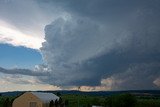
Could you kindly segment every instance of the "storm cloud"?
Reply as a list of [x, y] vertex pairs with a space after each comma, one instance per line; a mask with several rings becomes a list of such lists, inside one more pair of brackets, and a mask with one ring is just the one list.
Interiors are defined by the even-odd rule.
[[[34, 70], [24, 69], [8, 69], [0, 68], [0, 72], [8, 74], [16, 74], [34, 76], [38, 82], [45, 84], [49, 84], [62, 87], [70, 87], [81, 86], [86, 89], [93, 90], [104, 88], [102, 90], [117, 90], [140, 89], [160, 89], [160, 20], [160, 1], [158, 0], [91, 0], [34, 0], [36, 1], [28, 0], [27, 1], [21, 0], [8, 0], [6, 1], [0, 1], [0, 10], [1, 14], [0, 18], [3, 23], [7, 22], [6, 26], [12, 26], [9, 28], [15, 27], [24, 34], [31, 34], [36, 38], [40, 36], [41, 40], [38, 44], [42, 42], [43, 34], [41, 30], [44, 26], [45, 39], [40, 49], [41, 55], [42, 53], [44, 63], [36, 66]], [[0, 37], [2, 43], [8, 43], [2, 40], [10, 41], [8, 42], [16, 46], [25, 46], [31, 48], [36, 43], [27, 41], [27, 45], [17, 42], [16, 36], [9, 35], [7, 39], [6, 36]], [[27, 40], [21, 37], [22, 42]], [[37, 45], [36, 49], [40, 47], [41, 45]], [[17, 15], [17, 12], [22, 14]], [[27, 35], [23, 37], [29, 37]], [[12, 43], [11, 41], [16, 41]]]
[[136, 0], [132, 1], [124, 0], [115, 1], [107, 0], [101, 0], [75, 1], [71, 0], [66, 2], [67, 1], [47, 1], [51, 3], [58, 2], [59, 6], [62, 6], [65, 11], [65, 16], [60, 17], [55, 20], [50, 24], [45, 27], [45, 41], [42, 45], [41, 51], [45, 62], [51, 75], [47, 77], [39, 77], [43, 81], [54, 85], [67, 86], [99, 86], [103, 85], [106, 79], [112, 81], [110, 86], [112, 90], [125, 89], [159, 89], [159, 80], [160, 70], [160, 41], [160, 20], [159, 22], [160, 14], [160, 8], [159, 6], [160, 2], [157, 0], [142, 0], [140, 1]]

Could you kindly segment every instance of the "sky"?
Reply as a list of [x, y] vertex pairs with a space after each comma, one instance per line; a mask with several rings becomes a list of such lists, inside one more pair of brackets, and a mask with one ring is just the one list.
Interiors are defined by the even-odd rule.
[[160, 89], [160, 33], [160, 20], [159, 22], [160, 14], [160, 1], [158, 0], [0, 0], [0, 86], [1, 84], [0, 91], [35, 90], [61, 90], [65, 89], [70, 90], [77, 90], [80, 86], [82, 91], [99, 91], [132, 90], [156, 90]]

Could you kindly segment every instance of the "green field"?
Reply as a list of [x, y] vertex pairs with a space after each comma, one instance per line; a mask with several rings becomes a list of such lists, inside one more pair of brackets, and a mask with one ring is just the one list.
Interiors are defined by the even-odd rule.
[[[63, 100], [67, 105], [67, 107], [91, 107], [91, 105], [100, 105], [104, 107], [110, 107], [111, 103], [113, 103], [112, 106], [113, 107], [131, 107], [130, 105], [129, 106], [125, 106], [124, 103], [129, 104], [133, 104], [131, 103], [134, 101], [136, 101], [134, 106], [131, 106], [134, 107], [160, 107], [160, 98], [152, 99], [154, 98], [141, 98], [133, 96], [129, 96], [126, 94], [115, 95], [107, 97], [108, 96], [99, 96], [78, 94], [77, 95], [75, 94], [63, 94], [65, 95], [61, 95], [61, 97]], [[14, 98], [15, 97], [8, 97], [0, 96], [0, 107], [6, 107], [6, 105], [5, 106], [1, 104], [4, 104], [7, 98], [9, 98], [9, 101], [12, 102]], [[11, 103], [9, 103], [9, 105], [7, 107], [11, 107]], [[136, 99], [133, 99], [134, 98]]]
[[[109, 107], [109, 103], [110, 103], [109, 101], [111, 97], [97, 96], [81, 95], [77, 95], [70, 94], [66, 95], [62, 95], [62, 99], [64, 100], [68, 100], [68, 107], [78, 107], [79, 104], [79, 107], [90, 107], [92, 105], [100, 105], [105, 107]], [[136, 102], [134, 106], [135, 107], [160, 107], [160, 99], [154, 99], [150, 98], [148, 99], [144, 99], [136, 97], [134, 98], [136, 98]], [[121, 101], [118, 99], [119, 100], [114, 103], [123, 103], [123, 101]], [[120, 95], [114, 95], [116, 96], [112, 99], [116, 100], [116, 98]], [[124, 106], [120, 106], [118, 104], [116, 107], [122, 107]], [[124, 99], [125, 102], [125, 99], [124, 98], [120, 98], [120, 99]], [[130, 107], [129, 105], [128, 107]], [[127, 99], [126, 100], [127, 102]]]
[[69, 94], [67, 95], [62, 95], [62, 99], [64, 100], [68, 100], [68, 106], [71, 107], [78, 107], [78, 105], [82, 107], [85, 107], [93, 105], [101, 105], [99, 104], [104, 105], [105, 99], [105, 97], [100, 96], [96, 96], [82, 95], [73, 95]]
[[160, 99], [139, 99], [136, 105], [136, 107], [160, 107]]

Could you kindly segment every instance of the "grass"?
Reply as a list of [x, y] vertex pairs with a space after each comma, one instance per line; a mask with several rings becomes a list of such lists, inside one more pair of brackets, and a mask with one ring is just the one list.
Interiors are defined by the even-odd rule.
[[[66, 94], [67, 95], [63, 95], [61, 96], [63, 100], [67, 100], [69, 101], [68, 103], [68, 107], [78, 107], [79, 104], [79, 107], [87, 107], [93, 105], [97, 105], [106, 106], [109, 104], [107, 103], [108, 97], [98, 96], [84, 95], [80, 95]], [[135, 106], [136, 107], [160, 107], [160, 99], [145, 99], [137, 98], [137, 102]]]
[[[66, 95], [61, 95], [61, 96], [64, 101], [68, 101], [68, 106], [66, 107], [91, 107], [91, 105], [99, 105], [103, 106], [108, 105], [108, 97], [104, 96], [100, 96], [86, 95], [80, 94], [82, 95], [70, 94], [64, 94]], [[138, 98], [137, 96], [137, 102], [135, 106], [136, 107], [160, 107], [160, 98], [158, 99], [148, 99]], [[3, 107], [3, 105], [2, 105], [4, 101], [8, 98], [9, 98], [10, 102], [14, 97], [9, 97], [0, 96], [0, 107]]]
[[78, 105], [82, 107], [86, 107], [90, 105], [99, 105], [99, 103], [103, 102], [105, 98], [99, 96], [95, 96], [83, 95], [74, 95], [68, 94], [66, 95], [62, 95], [62, 99], [64, 100], [68, 100], [68, 106], [71, 107], [78, 107]]
[[136, 107], [160, 107], [160, 99], [139, 99], [137, 102]]

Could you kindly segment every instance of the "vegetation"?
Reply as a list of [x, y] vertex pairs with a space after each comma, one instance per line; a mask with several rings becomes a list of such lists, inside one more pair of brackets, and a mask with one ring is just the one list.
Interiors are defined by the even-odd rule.
[[61, 97], [60, 96], [59, 100], [56, 99], [55, 101], [51, 100], [49, 104], [49, 107], [64, 107], [64, 103], [65, 104]]
[[[65, 104], [65, 107], [91, 107], [93, 105], [97, 105], [105, 107], [160, 107], [160, 97], [142, 97], [137, 96], [137, 97], [131, 94], [121, 94], [109, 96], [97, 96], [93, 95], [79, 94], [62, 94], [58, 93], [59, 96], [61, 97], [59, 101], [51, 101], [50, 103], [50, 107], [57, 106], [57, 105], [61, 105], [61, 107]], [[11, 107], [13, 101], [15, 97], [10, 97], [0, 96], [0, 107]]]
[[138, 101], [136, 105], [136, 107], [160, 107], [160, 99], [142, 99], [138, 100]]
[[80, 107], [78, 106], [84, 107], [88, 107], [89, 106], [90, 107], [92, 105], [99, 105], [103, 103], [104, 98], [99, 96], [94, 96], [84, 95], [80, 95], [68, 94], [66, 95], [62, 95], [62, 99], [65, 100], [65, 104], [67, 104], [67, 107]]
[[63, 95], [62, 97], [63, 99], [68, 101], [68, 106], [71, 107], [90, 107], [92, 105], [96, 105], [111, 107], [134, 107], [136, 103], [136, 99], [133, 95], [129, 94], [116, 95], [108, 97], [99, 96], [95, 96], [79, 95], [74, 95], [68, 94], [70, 95]]
[[12, 102], [13, 104], [14, 97], [10, 97], [0, 96], [0, 107], [12, 107]]
[[135, 107], [137, 101], [135, 96], [134, 96], [130, 94], [122, 94], [118, 95], [115, 95], [108, 98], [107, 101], [109, 107]]
[[104, 96], [96, 96], [88, 95], [84, 95], [78, 94], [80, 95], [72, 94], [68, 94], [64, 95], [61, 95], [62, 99], [67, 103], [67, 107], [91, 107], [91, 105], [97, 105], [105, 107], [160, 107], [160, 98], [155, 99], [151, 98], [143, 99], [144, 98], [135, 97], [134, 95], [130, 94], [121, 94], [109, 96], [110, 97]]

